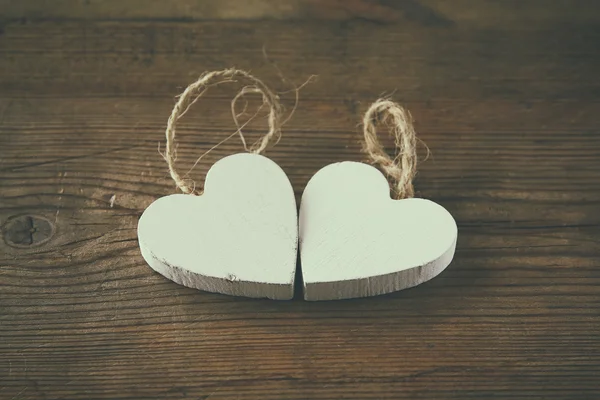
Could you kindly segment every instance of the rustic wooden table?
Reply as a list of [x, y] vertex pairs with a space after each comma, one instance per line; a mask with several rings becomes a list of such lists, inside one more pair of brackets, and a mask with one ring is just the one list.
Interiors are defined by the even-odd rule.
[[[218, 6], [212, 2], [70, 1], [0, 0], [0, 217], [3, 239], [0, 243], [0, 399], [361, 399], [600, 398], [600, 9], [597, 1], [465, 1], [255, 1], [250, 6], [229, 0]], [[452, 212], [460, 226], [456, 259], [441, 276], [419, 287], [391, 295], [351, 301], [308, 303], [299, 298], [286, 302], [234, 298], [182, 288], [151, 271], [137, 249], [136, 226], [141, 211], [156, 198], [176, 191], [157, 149], [176, 95], [203, 71], [235, 66], [251, 71], [280, 92], [289, 110], [293, 99], [290, 82], [300, 84], [313, 73], [320, 77], [301, 91], [299, 105], [279, 144], [267, 153], [288, 172], [298, 198], [311, 175], [328, 162], [362, 159], [358, 123], [368, 103], [388, 93], [412, 111], [420, 138], [430, 147], [433, 156], [420, 164], [416, 187], [419, 196], [434, 199]], [[200, 155], [234, 130], [228, 106], [236, 86], [210, 91], [186, 117], [180, 131], [179, 161], [185, 169]], [[191, 175], [200, 182], [213, 161], [242, 149], [234, 138], [210, 153]], [[257, 139], [265, 129], [264, 117], [250, 127], [248, 137]], [[277, 67], [289, 81], [280, 80]]]

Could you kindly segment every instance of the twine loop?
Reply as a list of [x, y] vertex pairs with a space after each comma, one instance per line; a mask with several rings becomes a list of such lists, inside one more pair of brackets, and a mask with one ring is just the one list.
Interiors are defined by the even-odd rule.
[[[170, 174], [179, 189], [186, 194], [201, 194], [201, 191], [197, 191], [193, 180], [180, 175], [175, 166], [176, 154], [176, 127], [178, 122], [195, 102], [201, 97], [210, 86], [214, 86], [224, 83], [235, 82], [239, 79], [249, 82], [250, 84], [241, 89], [231, 102], [231, 110], [233, 119], [237, 128], [235, 132], [209, 150], [210, 151], [238, 133], [245, 150], [251, 153], [259, 154], [264, 151], [271, 142], [279, 140], [281, 133], [282, 108], [278, 97], [259, 79], [247, 72], [242, 70], [232, 68], [219, 71], [206, 72], [200, 76], [198, 80], [188, 86], [180, 96], [169, 117], [165, 134], [166, 138], [166, 149], [163, 156], [167, 162]], [[269, 131], [248, 149], [242, 130], [258, 113], [265, 105], [269, 108], [268, 123]], [[258, 112], [241, 126], [237, 118], [241, 115], [236, 112], [236, 103], [247, 94], [261, 94], [263, 103]], [[208, 151], [196, 160], [195, 166]]]
[[[417, 170], [417, 140], [410, 113], [398, 104], [388, 99], [377, 99], [366, 112], [363, 119], [363, 128], [364, 138], [363, 151], [367, 153], [372, 163], [378, 165], [392, 182], [394, 195], [398, 199], [414, 197], [413, 179]], [[387, 124], [390, 128], [390, 132], [394, 137], [396, 148], [396, 156], [392, 159], [387, 153], [378, 139], [376, 125], [380, 123]]]

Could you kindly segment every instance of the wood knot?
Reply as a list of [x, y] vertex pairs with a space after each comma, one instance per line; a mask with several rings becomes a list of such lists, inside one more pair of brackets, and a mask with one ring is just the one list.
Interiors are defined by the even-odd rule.
[[53, 235], [55, 230], [53, 224], [45, 217], [33, 215], [16, 215], [8, 218], [2, 227], [3, 238], [6, 244], [13, 247], [24, 248], [42, 245], [50, 240]]

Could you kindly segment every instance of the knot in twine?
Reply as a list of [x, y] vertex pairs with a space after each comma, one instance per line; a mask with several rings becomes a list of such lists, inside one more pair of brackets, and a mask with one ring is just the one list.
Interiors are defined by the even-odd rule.
[[[205, 92], [210, 86], [214, 86], [224, 83], [235, 82], [240, 79], [250, 82], [251, 84], [241, 89], [231, 102], [231, 111], [237, 130], [231, 135], [216, 145], [198, 159], [192, 168], [198, 163], [203, 156], [233, 136], [239, 134], [245, 150], [251, 153], [259, 154], [265, 150], [272, 140], [277, 141], [281, 134], [281, 126], [282, 108], [277, 97], [262, 81], [245, 71], [232, 68], [220, 71], [207, 72], [201, 75], [196, 82], [189, 85], [179, 97], [168, 120], [166, 131], [166, 150], [163, 156], [167, 162], [170, 174], [179, 189], [185, 194], [201, 194], [201, 191], [196, 191], [194, 182], [190, 179], [186, 178], [187, 174], [182, 177], [175, 168], [176, 152], [176, 143], [175, 138], [177, 122]], [[248, 149], [242, 130], [251, 120], [255, 118], [266, 104], [269, 108], [268, 125], [269, 131]], [[262, 104], [257, 113], [241, 126], [238, 121], [239, 114], [236, 113], [236, 102], [245, 95], [253, 93], [262, 95]]]
[[[410, 113], [398, 104], [388, 99], [377, 99], [366, 112], [363, 119], [364, 140], [363, 151], [367, 153], [372, 163], [378, 165], [392, 181], [393, 191], [397, 199], [409, 198], [414, 197], [413, 179], [416, 174], [417, 159], [416, 148], [417, 140]], [[376, 124], [380, 122], [388, 125], [395, 140], [396, 150], [396, 155], [393, 160], [387, 153], [377, 137]]]

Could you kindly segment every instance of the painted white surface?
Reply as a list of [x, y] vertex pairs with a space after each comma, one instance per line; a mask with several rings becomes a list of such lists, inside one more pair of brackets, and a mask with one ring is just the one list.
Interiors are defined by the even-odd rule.
[[299, 230], [301, 263], [305, 300], [328, 300], [372, 296], [391, 292], [415, 286], [433, 278], [446, 268], [453, 258], [458, 233], [456, 222], [447, 210], [432, 201], [417, 198], [398, 200], [391, 199], [389, 186], [385, 177], [375, 168], [359, 162], [343, 162], [326, 166], [311, 178], [303, 194], [300, 211]]
[[145, 210], [138, 224], [138, 238], [143, 257], [153, 269], [170, 279], [182, 285], [207, 291], [239, 296], [278, 299], [292, 299], [297, 256], [297, 215], [295, 198], [289, 179], [277, 164], [261, 155], [243, 153], [226, 157], [214, 164], [207, 174], [204, 193], [200, 196], [177, 194], [159, 198]]

